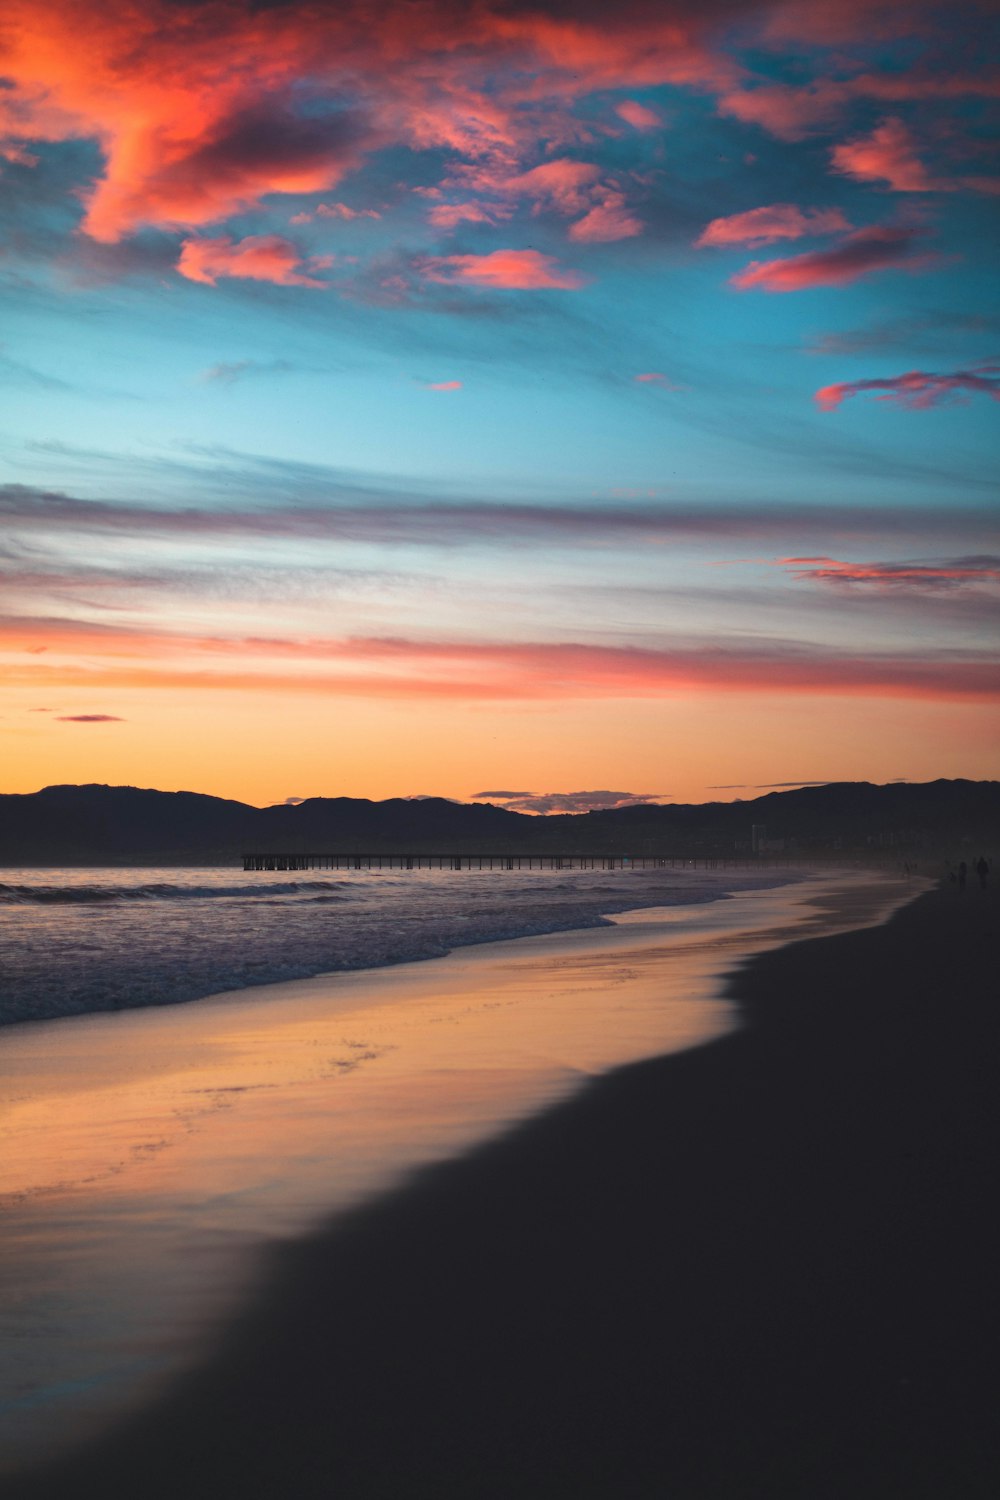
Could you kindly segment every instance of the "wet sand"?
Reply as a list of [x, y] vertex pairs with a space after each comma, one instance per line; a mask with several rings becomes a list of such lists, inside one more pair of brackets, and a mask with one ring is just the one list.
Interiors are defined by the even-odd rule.
[[[400, 1190], [332, 1220], [330, 1228], [274, 1250], [251, 1306], [231, 1324], [215, 1355], [160, 1402], [57, 1470], [7, 1485], [10, 1496], [99, 1491], [107, 1495], [584, 1496], [976, 1496], [994, 1492], [986, 1382], [972, 1365], [993, 1282], [988, 1168], [996, 1039], [987, 899], [972, 891], [925, 896], [880, 928], [797, 943], [757, 958], [729, 984], [744, 1027], [690, 1052], [622, 1068], [569, 1091], [574, 1097], [457, 1160], [421, 1170]], [[590, 978], [606, 988], [608, 965]]]

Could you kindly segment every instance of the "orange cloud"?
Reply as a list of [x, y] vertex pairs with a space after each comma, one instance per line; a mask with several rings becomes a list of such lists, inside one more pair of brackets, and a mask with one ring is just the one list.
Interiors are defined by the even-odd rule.
[[1000, 401], [1000, 365], [988, 364], [969, 371], [959, 371], [947, 374], [912, 371], [893, 377], [861, 380], [830, 385], [817, 390], [814, 399], [821, 410], [829, 412], [840, 406], [844, 400], [862, 393], [874, 393], [877, 400], [921, 410], [955, 399], [961, 399], [967, 392], [984, 394], [996, 401]]
[[574, 290], [582, 288], [588, 279], [576, 271], [563, 269], [553, 257], [531, 249], [499, 249], [484, 255], [456, 255], [430, 258], [423, 263], [424, 274], [431, 280], [441, 282], [464, 282], [480, 286], [508, 289], [553, 289]]
[[914, 257], [913, 251], [918, 239], [918, 231], [902, 226], [873, 226], [848, 235], [832, 249], [764, 262], [755, 261], [730, 279], [730, 284], [741, 290], [760, 289], [770, 292], [790, 292], [814, 287], [846, 285], [877, 272], [900, 269], [912, 272], [926, 268], [932, 262], [929, 256]]
[[[304, 273], [302, 255], [291, 242], [277, 235], [249, 236], [238, 242], [227, 236], [187, 240], [183, 243], [177, 266], [179, 273], [190, 280], [213, 285], [222, 277], [267, 281], [278, 285], [323, 288], [326, 283]], [[309, 264], [318, 268], [320, 262], [315, 258]]]
[[275, 193], [319, 193], [332, 187], [372, 149], [391, 143], [453, 151], [470, 161], [502, 160], [509, 168], [572, 129], [569, 106], [589, 92], [672, 84], [718, 87], [732, 85], [738, 70], [703, 42], [704, 22], [671, 5], [662, 17], [651, 17], [645, 5], [627, 5], [594, 21], [487, 1], [471, 6], [436, 0], [415, 7], [346, 0], [334, 7], [294, 3], [263, 7], [227, 0], [195, 7], [158, 0], [111, 0], [98, 7], [75, 0], [8, 0], [4, 10], [3, 73], [8, 85], [0, 102], [0, 136], [15, 150], [33, 141], [94, 140], [103, 154], [100, 172], [85, 200], [84, 232], [111, 243], [147, 224], [183, 230], [219, 222]]
[[[678, 646], [674, 648], [605, 647], [569, 642], [506, 642], [421, 641], [398, 638], [284, 639], [197, 637], [51, 620], [15, 620], [0, 627], [7, 651], [37, 651], [39, 641], [64, 657], [86, 653], [86, 662], [10, 668], [8, 678], [41, 686], [169, 687], [336, 693], [368, 697], [532, 700], [657, 697], [713, 690], [954, 700], [1000, 700], [1000, 676], [995, 659], [979, 652], [843, 653], [786, 641], [748, 648], [741, 642]], [[172, 664], [194, 653], [200, 659], [198, 668]], [[250, 668], [234, 672], [228, 664], [234, 656], [245, 659]], [[118, 666], [121, 659], [140, 658], [143, 666]]]
[[432, 391], [445, 392], [456, 391], [462, 388], [462, 382], [458, 380], [453, 380], [449, 381], [439, 382], [428, 384], [426, 388]]
[[727, 246], [736, 244], [757, 247], [783, 240], [794, 240], [802, 237], [849, 231], [851, 227], [839, 209], [801, 209], [794, 204], [779, 203], [712, 220], [695, 242], [696, 246]]

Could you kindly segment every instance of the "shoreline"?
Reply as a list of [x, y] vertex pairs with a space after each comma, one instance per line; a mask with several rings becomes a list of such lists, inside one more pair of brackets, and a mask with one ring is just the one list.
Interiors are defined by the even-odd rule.
[[[345, 878], [329, 879], [331, 872], [287, 872], [287, 878], [254, 878], [240, 887], [238, 873], [214, 867], [212, 876], [233, 876], [222, 885], [130, 884], [121, 877], [156, 873], [155, 867], [87, 867], [88, 882], [72, 881], [52, 894], [36, 877], [46, 872], [42, 866], [9, 871], [33, 879], [3, 886], [0, 916], [22, 911], [33, 923], [63, 917], [58, 931], [42, 928], [31, 938], [36, 950], [47, 954], [44, 971], [29, 959], [20, 992], [0, 999], [0, 1028], [213, 1000], [217, 995], [339, 974], [361, 974], [441, 957], [468, 948], [531, 937], [611, 927], [615, 914], [664, 905], [698, 905], [750, 890], [772, 890], [804, 880], [850, 878], [859, 873], [846, 868], [830, 871], [788, 866], [767, 870], [715, 868], [719, 861], [686, 861], [677, 870], [537, 871], [527, 877], [541, 881], [540, 893], [548, 897], [567, 880], [579, 882], [559, 911], [559, 902], [523, 909], [525, 890], [521, 873], [465, 871], [462, 877], [440, 871], [342, 873]], [[355, 936], [342, 952], [335, 934], [317, 946], [303, 922], [311, 901], [293, 899], [283, 916], [298, 919], [298, 944], [289, 949], [283, 924], [246, 929], [243, 946], [200, 944], [194, 955], [183, 949], [165, 956], [147, 925], [171, 914], [178, 901], [189, 911], [191, 897], [211, 899], [252, 893], [263, 899], [257, 916], [278, 902], [314, 891], [313, 901], [340, 899], [342, 890], [356, 883], [354, 914], [388, 885], [410, 886], [410, 896], [434, 890], [443, 874], [444, 907], [456, 888], [468, 890], [485, 880], [484, 895], [493, 897], [508, 879], [516, 882], [512, 903], [477, 910], [478, 930], [471, 928], [460, 907], [445, 911], [445, 931], [413, 930], [390, 939], [387, 951]], [[122, 968], [122, 948], [95, 948], [88, 923], [95, 909], [139, 925], [133, 950], [149, 961]], [[82, 999], [75, 993], [80, 946], [92, 952], [105, 992], [97, 997], [88, 982]], [[391, 914], [398, 922], [421, 914], [405, 905]], [[11, 956], [14, 973], [27, 956], [14, 945]], [[178, 867], [177, 873], [190, 876], [206, 873], [197, 867]], [[250, 949], [256, 954], [252, 966], [240, 961]], [[69, 941], [71, 958], [67, 970], [65, 945]]]
[[[478, 973], [480, 985], [484, 971], [501, 956], [528, 965], [527, 980], [537, 989], [538, 976], [562, 965], [584, 961], [591, 964], [608, 948], [612, 937], [619, 948], [618, 967], [627, 958], [627, 968], [634, 970], [636, 964], [649, 960], [650, 974], [659, 973], [659, 984], [665, 983], [663, 929], [659, 931], [660, 949], [649, 946], [655, 925], [649, 922], [650, 915], [641, 910], [627, 915], [612, 927], [579, 931], [571, 936], [563, 933], [555, 937], [518, 939], [492, 945], [483, 945], [461, 950], [431, 964], [423, 962], [393, 969], [372, 971], [367, 975], [333, 975], [341, 990], [361, 987], [373, 978], [390, 984], [406, 980], [405, 968], [412, 970], [411, 977], [425, 984], [449, 970], [459, 972], [459, 989], [470, 984], [470, 973]], [[557, 1112], [565, 1106], [556, 1101], [579, 1093], [582, 1083], [584, 1091], [593, 1085], [586, 1081], [596, 1072], [603, 1073], [609, 1063], [582, 1054], [573, 1072], [567, 1074], [564, 1063], [545, 1083], [541, 1096], [514, 1110], [507, 1106], [498, 1114], [488, 1100], [485, 1127], [470, 1132], [466, 1124], [462, 1140], [453, 1135], [437, 1136], [428, 1153], [411, 1153], [408, 1163], [403, 1163], [408, 1173], [421, 1166], [421, 1162], [453, 1158], [456, 1150], [477, 1149], [482, 1140], [519, 1127], [518, 1121], [525, 1118], [540, 1119], [538, 1109]], [[819, 902], [803, 922], [802, 906], [810, 893], [801, 886], [783, 887], [781, 891], [793, 909], [798, 904], [798, 917], [776, 925], [772, 917], [758, 937], [766, 948], [800, 935], [806, 931], [855, 924], [867, 915], [871, 919], [872, 889], [862, 890], [860, 910], [850, 882], [841, 884], [839, 895], [812, 892]], [[689, 945], [700, 950], [712, 973], [719, 974], [721, 960], [726, 958], [725, 969], [748, 948], [748, 933], [744, 930], [728, 936], [730, 951], [726, 951], [726, 918], [732, 915], [729, 902], [705, 902], [703, 916], [718, 929], [714, 934], [694, 934]], [[78, 1031], [99, 1030], [119, 1019], [128, 1028], [150, 1031], [143, 1023], [147, 1018], [155, 1026], [157, 1017], [162, 1018], [167, 1013], [159, 1011], [126, 1012], [121, 1018], [87, 1017], [67, 1023]], [[320, 995], [324, 988], [324, 981], [311, 980], [278, 987], [287, 991], [284, 1000], [275, 1000], [276, 1009], [294, 1013], [296, 994], [301, 1001], [303, 992], [313, 988]], [[213, 1009], [223, 1018], [239, 1016], [242, 1007], [247, 1008], [245, 995], [239, 993], [203, 1003], [206, 1011]], [[603, 1013], [606, 1009], [607, 984], [614, 979], [615, 969], [608, 969], [606, 956], [601, 967], [587, 975], [587, 982], [590, 987], [597, 981], [596, 998]], [[743, 903], [752, 907], [755, 900], [764, 913], [780, 894], [772, 890], [753, 893]], [[669, 909], [659, 914], [680, 924], [691, 917], [695, 909], [689, 906]], [[285, 1238], [289, 1233], [305, 1235], [309, 1228], [307, 1224], [293, 1222], [285, 1227]], [[391, 1178], [381, 1185], [391, 1190], [388, 1201], [398, 1192], [406, 1192], [405, 1178], [401, 1187]], [[192, 1007], [177, 1007], [174, 1015], [182, 1029], [186, 1029], [182, 1018], [193, 1014]], [[670, 952], [676, 960], [679, 955], [678, 932], [667, 932], [671, 942]], [[257, 1006], [254, 1011], [258, 1020], [273, 1013], [271, 1005], [262, 1010]], [[649, 1056], [648, 1042], [643, 1041], [637, 1055]], [[629, 1061], [627, 1053], [624, 1059], [612, 1060], [610, 1065], [619, 1069], [621, 1061]], [[889, 899], [887, 883], [882, 883], [883, 901]], [[498, 1035], [494, 1032], [490, 1046], [495, 1047]], [[829, 887], [830, 883], [818, 881], [813, 885]], [[476, 1108], [481, 1109], [483, 1101], [476, 1099]], [[901, 900], [898, 890], [891, 900]], [[408, 1000], [413, 1003], [414, 993], [411, 989]], [[347, 1208], [352, 1208], [348, 1195]], [[385, 1103], [384, 1091], [380, 1102]]]
[[397, 1192], [272, 1255], [268, 1282], [207, 1364], [158, 1404], [67, 1463], [13, 1485], [11, 1500], [40, 1500], [93, 1486], [108, 1497], [236, 1494], [360, 1500], [499, 1500], [510, 1496], [701, 1500], [939, 1500], [993, 1496], [998, 1462], [991, 1330], [997, 1242], [991, 1198], [997, 1127], [993, 1071], [998, 1023], [991, 985], [997, 895], [933, 890], [900, 909], [885, 925], [775, 948], [743, 965], [727, 988], [742, 1010], [745, 1027], [703, 1048], [622, 1068], [590, 1082], [578, 1096], [460, 1158], [426, 1170]]

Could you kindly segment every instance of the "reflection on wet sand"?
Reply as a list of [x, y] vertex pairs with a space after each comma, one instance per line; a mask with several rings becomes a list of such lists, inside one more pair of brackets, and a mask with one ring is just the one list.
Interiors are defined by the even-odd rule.
[[745, 955], [787, 940], [879, 920], [913, 893], [913, 886], [869, 877], [824, 877], [706, 904], [627, 913], [608, 928], [466, 948], [440, 960], [242, 991], [187, 1006], [24, 1026], [5, 1037], [2, 1196], [5, 1225], [0, 1441], [15, 1464], [43, 1441], [62, 1445], [148, 1392], [154, 1382], [200, 1349], [208, 1331], [253, 1281], [256, 1250], [384, 1189], [414, 1167], [449, 1155], [566, 1095], [586, 1076], [630, 1061], [704, 1043], [731, 1026], [730, 1008], [719, 996], [718, 975]]

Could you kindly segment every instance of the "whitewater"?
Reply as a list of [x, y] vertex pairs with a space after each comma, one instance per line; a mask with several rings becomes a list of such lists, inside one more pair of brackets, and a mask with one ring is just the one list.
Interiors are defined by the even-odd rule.
[[681, 868], [662, 870], [352, 872], [328, 879], [295, 872], [248, 875], [235, 869], [171, 868], [6, 868], [0, 874], [0, 1024], [193, 1001], [210, 995], [336, 972], [380, 967], [435, 957], [467, 945], [604, 925], [610, 915], [635, 908], [676, 906], [725, 898], [729, 893], [771, 887], [794, 878], [790, 871], [757, 873]]

